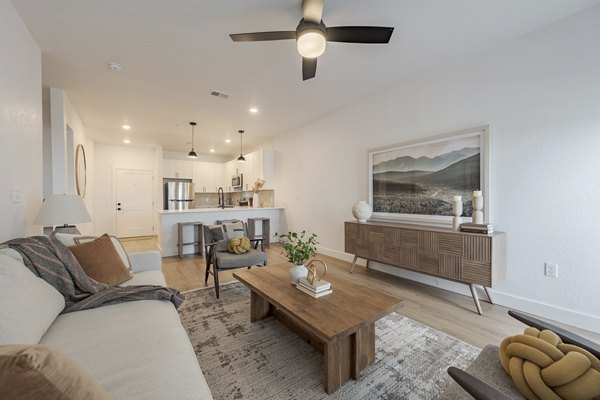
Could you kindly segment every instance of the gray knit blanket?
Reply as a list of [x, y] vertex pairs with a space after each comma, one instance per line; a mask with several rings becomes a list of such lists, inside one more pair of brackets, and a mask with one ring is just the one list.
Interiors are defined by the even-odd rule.
[[64, 296], [66, 305], [63, 313], [71, 312], [113, 304], [139, 300], [170, 300], [178, 308], [183, 301], [183, 297], [177, 290], [160, 286], [144, 285], [121, 287], [99, 283], [87, 276], [78, 261], [70, 250], [52, 234], [51, 236], [39, 236], [14, 239], [4, 243], [21, 254], [25, 265], [37, 276], [43, 279], [57, 290]]

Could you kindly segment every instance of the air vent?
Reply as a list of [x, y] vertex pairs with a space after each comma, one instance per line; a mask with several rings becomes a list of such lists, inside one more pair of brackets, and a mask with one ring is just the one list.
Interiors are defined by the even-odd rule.
[[230, 95], [228, 94], [213, 90], [213, 91], [210, 92], [210, 95], [221, 98], [226, 99], [230, 97]]

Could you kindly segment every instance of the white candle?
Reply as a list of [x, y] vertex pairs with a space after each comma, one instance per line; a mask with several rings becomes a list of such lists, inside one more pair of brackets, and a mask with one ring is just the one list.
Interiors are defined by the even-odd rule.
[[462, 200], [461, 196], [454, 196], [453, 199], [453, 201], [460, 201]]
[[482, 195], [482, 191], [474, 191], [473, 193], [473, 197], [481, 197]]

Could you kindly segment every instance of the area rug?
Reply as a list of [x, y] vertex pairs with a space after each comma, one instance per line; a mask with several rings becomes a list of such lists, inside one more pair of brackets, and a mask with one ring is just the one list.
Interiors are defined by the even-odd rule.
[[445, 370], [450, 366], [466, 368], [479, 353], [479, 349], [394, 312], [376, 323], [376, 361], [363, 371], [361, 379], [357, 381], [351, 380], [330, 396], [325, 393], [323, 387], [323, 356], [310, 345], [299, 338], [278, 321], [272, 317], [253, 323], [249, 322], [249, 290], [239, 282], [221, 287], [220, 299], [216, 300], [213, 288], [189, 293], [179, 312], [209, 386], [216, 400], [227, 399], [307, 399], [434, 399], [445, 387], [450, 380]]

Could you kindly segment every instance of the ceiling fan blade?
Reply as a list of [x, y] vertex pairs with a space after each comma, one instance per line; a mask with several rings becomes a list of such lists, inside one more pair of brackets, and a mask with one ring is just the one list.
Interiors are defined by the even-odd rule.
[[234, 42], [262, 41], [284, 40], [289, 39], [296, 39], [296, 31], [272, 31], [270, 32], [263, 32], [247, 33], [231, 34], [229, 35]]
[[327, 41], [337, 42], [360, 43], [388, 43], [390, 39], [394, 29], [393, 27], [354, 26], [344, 26], [340, 27], [327, 27]]
[[315, 77], [316, 73], [317, 62], [317, 58], [303, 58], [302, 61], [302, 67], [303, 81], [310, 79]]
[[324, 0], [303, 0], [302, 3], [303, 12], [304, 20], [318, 24], [321, 22], [323, 12], [324, 8]]

